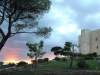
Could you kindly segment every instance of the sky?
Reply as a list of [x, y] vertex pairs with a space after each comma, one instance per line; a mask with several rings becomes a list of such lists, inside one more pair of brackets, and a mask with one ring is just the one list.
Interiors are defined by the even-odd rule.
[[[28, 52], [29, 54], [29, 50], [27, 46], [26, 45], [27, 42], [34, 43], [39, 43], [41, 39], [42, 41], [43, 39], [44, 43], [43, 51], [44, 51], [48, 52], [43, 56], [43, 58], [47, 58], [52, 59], [55, 57], [53, 53], [52, 51], [51, 53], [51, 48], [55, 46], [59, 46], [64, 47], [65, 42], [67, 42], [68, 41], [73, 43], [74, 44], [78, 44], [78, 37], [81, 33], [82, 28], [83, 29], [86, 29], [95, 30], [100, 28], [100, 0], [51, 0], [52, 3], [51, 8], [48, 13], [43, 16], [39, 21], [39, 26], [43, 26], [52, 27], [53, 31], [52, 30], [51, 35], [48, 39], [44, 39], [43, 37], [37, 37], [33, 35], [28, 34], [24, 34], [16, 35], [8, 39], [8, 40], [3, 48], [0, 53], [0, 61], [9, 62], [13, 62], [24, 61], [29, 62], [33, 59], [30, 59], [27, 55]], [[4, 24], [6, 24], [5, 22]]]

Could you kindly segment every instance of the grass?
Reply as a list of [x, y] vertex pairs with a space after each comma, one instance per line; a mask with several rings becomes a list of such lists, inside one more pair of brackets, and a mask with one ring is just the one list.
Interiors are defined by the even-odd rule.
[[[69, 68], [70, 62], [70, 60], [65, 61], [67, 62], [57, 61], [47, 64], [42, 65], [37, 67], [36, 69], [71, 69]], [[86, 63], [90, 65], [90, 68], [88, 69], [92, 70], [96, 70], [96, 66], [99, 71], [100, 69], [100, 65], [98, 65], [98, 60], [86, 60]], [[79, 69], [77, 66], [77, 62], [78, 61], [74, 60], [72, 66], [71, 70], [72, 69], [75, 69], [73, 70]], [[0, 66], [0, 69], [6, 68], [8, 66]], [[29, 69], [33, 69], [35, 68], [31, 68]]]
[[[46, 64], [42, 66], [39, 66], [38, 69], [70, 69], [69, 67], [70, 63], [70, 61], [63, 62], [59, 61], [56, 61], [49, 64]], [[100, 65], [98, 65], [98, 60], [86, 60], [86, 63], [90, 65], [89, 71], [90, 70], [96, 70], [96, 66], [99, 71], [100, 69]], [[77, 61], [75, 60], [74, 59], [73, 64], [71, 69], [74, 69], [74, 70], [79, 69], [77, 66]]]
[[[36, 69], [44, 69], [45, 70], [45, 69], [55, 69], [56, 70], [56, 69], [66, 69], [66, 70], [82, 70], [77, 67], [77, 61], [75, 60], [73, 62], [72, 68], [69, 68], [69, 65], [70, 65], [70, 61], [62, 62], [62, 61], [56, 61], [48, 64], [44, 64], [44, 65], [39, 66]], [[96, 66], [98, 68], [98, 70], [100, 70], [100, 65], [98, 65], [98, 60], [86, 60], [86, 63], [90, 65], [90, 68], [88, 70], [96, 70]], [[34, 70], [35, 68], [29, 68]], [[24, 75], [30, 75], [30, 74], [24, 74]], [[17, 75], [17, 74], [13, 74], [13, 75]], [[18, 74], [19, 75], [19, 74]], [[33, 74], [32, 74], [33, 75]], [[34, 75], [35, 75], [35, 74]]]

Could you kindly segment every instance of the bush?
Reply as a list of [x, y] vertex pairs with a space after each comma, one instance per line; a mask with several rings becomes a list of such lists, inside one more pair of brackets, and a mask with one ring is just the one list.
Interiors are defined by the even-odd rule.
[[96, 60], [100, 60], [100, 57], [96, 57]]
[[48, 62], [50, 60], [48, 58], [44, 58], [44, 62]]
[[97, 52], [93, 52], [92, 55], [95, 57], [97, 57]]
[[59, 57], [55, 57], [55, 59], [53, 60], [60, 61], [60, 58]]
[[77, 62], [77, 66], [80, 68], [85, 68], [85, 66], [86, 62], [83, 60], [78, 60]]
[[14, 63], [9, 62], [7, 65], [11, 67], [16, 66], [16, 64]]
[[24, 66], [28, 65], [28, 63], [23, 61], [19, 61], [21, 62], [17, 63], [17, 66]]
[[68, 60], [66, 58], [62, 58], [63, 63], [64, 62]]
[[84, 68], [88, 69], [90, 67], [89, 64], [86, 63], [85, 60], [78, 60], [77, 63], [78, 68]]
[[86, 60], [90, 60], [92, 58], [89, 56], [85, 55], [84, 58]]
[[38, 63], [44, 63], [44, 59], [38, 59]]

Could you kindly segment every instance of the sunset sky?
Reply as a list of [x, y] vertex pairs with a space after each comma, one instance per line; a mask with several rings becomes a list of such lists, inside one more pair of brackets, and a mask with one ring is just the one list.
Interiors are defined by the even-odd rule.
[[[15, 35], [14, 37], [9, 38], [2, 50], [1, 49], [0, 56], [0, 61], [10, 62], [27, 61], [27, 62], [32, 60], [27, 56], [27, 54], [29, 51], [28, 47], [26, 45], [27, 42], [35, 43], [39, 43], [41, 39], [42, 40], [44, 41], [44, 46], [43, 50], [47, 52], [44, 56], [43, 58], [45, 58], [47, 57], [51, 59], [55, 57], [51, 51], [50, 50], [51, 48], [55, 46], [59, 46], [63, 47], [65, 42], [68, 41], [72, 42], [74, 44], [78, 44], [78, 36], [80, 35], [81, 31], [81, 29], [86, 29], [95, 30], [100, 28], [100, 0], [50, 0], [52, 1], [52, 5], [50, 10], [49, 13], [45, 14], [41, 20], [39, 22], [39, 26], [49, 26], [53, 28], [53, 30], [50, 37], [47, 39], [45, 39], [41, 37], [35, 37], [34, 35], [26, 34]], [[1, 28], [6, 31], [5, 26], [7, 23], [2, 23], [5, 25]]]

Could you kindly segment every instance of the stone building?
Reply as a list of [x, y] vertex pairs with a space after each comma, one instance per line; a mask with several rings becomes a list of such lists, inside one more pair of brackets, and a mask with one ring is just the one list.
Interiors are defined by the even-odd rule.
[[82, 29], [81, 31], [81, 35], [78, 36], [79, 49], [79, 53], [85, 54], [90, 53], [97, 52], [98, 55], [100, 55], [100, 29], [91, 31], [92, 30], [86, 29]]

